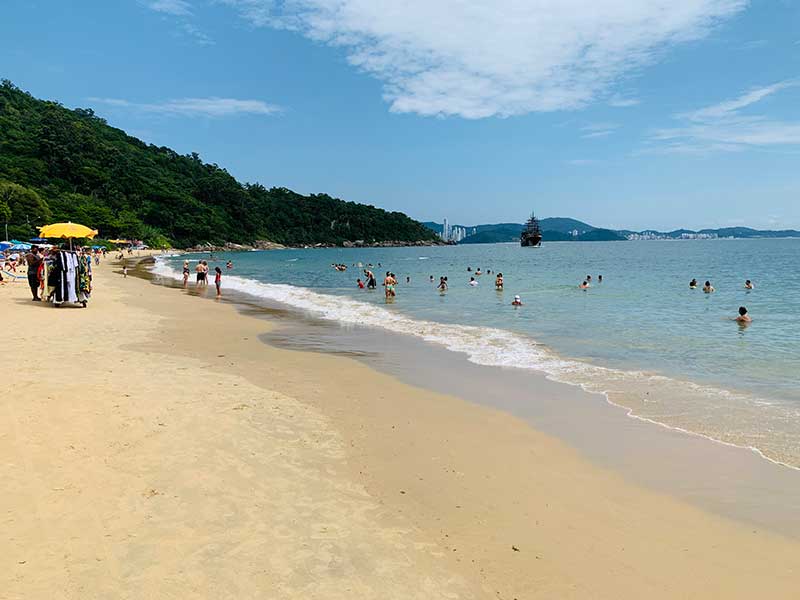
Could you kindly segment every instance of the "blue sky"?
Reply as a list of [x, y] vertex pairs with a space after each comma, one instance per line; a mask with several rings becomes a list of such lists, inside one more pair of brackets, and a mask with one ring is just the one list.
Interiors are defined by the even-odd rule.
[[64, 2], [5, 0], [0, 28], [0, 75], [38, 97], [57, 100], [69, 107], [90, 107], [113, 124], [148, 142], [191, 152], [227, 168], [237, 179], [336, 196], [405, 212], [418, 219], [468, 223], [522, 221], [532, 209], [542, 216], [572, 216], [599, 226], [634, 229], [748, 225], [764, 228], [800, 227], [800, 3], [787, 0], [210, 0], [132, 0]]

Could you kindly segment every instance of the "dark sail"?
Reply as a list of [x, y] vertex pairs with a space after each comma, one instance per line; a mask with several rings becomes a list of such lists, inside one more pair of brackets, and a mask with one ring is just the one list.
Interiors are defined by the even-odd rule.
[[520, 245], [524, 247], [535, 247], [540, 245], [542, 240], [541, 229], [540, 231], [539, 223], [535, 216], [533, 213], [527, 222], [520, 236]]

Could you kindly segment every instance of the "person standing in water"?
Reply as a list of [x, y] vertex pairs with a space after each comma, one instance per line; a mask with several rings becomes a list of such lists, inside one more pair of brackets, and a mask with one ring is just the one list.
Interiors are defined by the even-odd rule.
[[689, 284], [689, 288], [692, 289], [696, 289], [697, 287], [697, 281], [694, 277], [690, 282]]
[[743, 324], [752, 322], [752, 320], [748, 313], [747, 307], [740, 306], [738, 310], [738, 316], [734, 318], [738, 323]]
[[203, 260], [197, 262], [199, 263], [195, 266], [196, 276], [196, 286], [200, 286], [201, 284], [205, 282], [206, 274], [203, 265]]
[[580, 289], [583, 290], [587, 290], [590, 286], [589, 282], [586, 280], [584, 280], [579, 286]]
[[519, 295], [515, 295], [514, 299], [511, 304], [511, 305], [516, 307], [518, 306], [522, 306], [523, 304]]
[[496, 277], [495, 284], [496, 290], [501, 291], [503, 290], [504, 286], [504, 282], [503, 275], [502, 273], [498, 273]]
[[703, 292], [706, 293], [711, 293], [715, 291], [715, 288], [711, 285], [710, 281], [706, 281], [703, 288]]
[[188, 280], [190, 272], [189, 267], [189, 262], [188, 260], [184, 260], [183, 267], [183, 285], [185, 288], [188, 284]]
[[215, 269], [215, 279], [216, 295], [218, 299], [221, 295], [221, 283], [222, 271], [218, 265]]
[[744, 284], [745, 289], [749, 290], [753, 290], [754, 288], [754, 286], [752, 282], [749, 279], [745, 281], [745, 286]]
[[437, 288], [442, 294], [446, 291], [448, 287], [447, 282], [445, 277], [440, 277], [440, 282]]
[[470, 277], [469, 285], [472, 287], [476, 287], [479, 285], [474, 276], [472, 277]]

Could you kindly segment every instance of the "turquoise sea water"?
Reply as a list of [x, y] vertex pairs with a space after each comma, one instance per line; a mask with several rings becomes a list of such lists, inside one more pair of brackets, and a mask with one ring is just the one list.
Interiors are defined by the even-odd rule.
[[[800, 240], [764, 240], [740, 240], [550, 243], [534, 250], [510, 244], [423, 248], [317, 249], [219, 254], [211, 266], [224, 267], [223, 286], [294, 307], [324, 319], [418, 337], [467, 355], [474, 362], [502, 367], [542, 370], [553, 378], [604, 393], [611, 402], [628, 408], [633, 416], [757, 450], [772, 460], [800, 467]], [[358, 264], [371, 265], [380, 283], [386, 270], [394, 271], [400, 283], [395, 301], [387, 304], [380, 286], [375, 292], [357, 289]], [[177, 276], [184, 256], [165, 260], [156, 268], [161, 275]], [[687, 287], [693, 276], [702, 284], [708, 278], [718, 291], [710, 295]], [[741, 304], [747, 307], [754, 321], [748, 328], [732, 321]], [[478, 277], [479, 286], [469, 287], [470, 268], [494, 272]], [[441, 295], [435, 288], [440, 276], [448, 276], [450, 290]], [[494, 271], [504, 273], [505, 292], [495, 291]], [[587, 274], [592, 274], [592, 287], [584, 292], [577, 287]], [[521, 294], [525, 306], [516, 309], [510, 306], [514, 294]], [[343, 273], [330, 268], [332, 263], [346, 263], [350, 269]], [[752, 279], [755, 290], [744, 290], [744, 279]], [[234, 271], [224, 270], [227, 259], [234, 260]], [[193, 266], [199, 255], [187, 255]]]

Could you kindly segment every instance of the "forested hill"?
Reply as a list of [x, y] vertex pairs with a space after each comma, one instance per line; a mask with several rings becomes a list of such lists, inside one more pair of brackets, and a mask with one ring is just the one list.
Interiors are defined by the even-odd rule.
[[68, 109], [55, 102], [39, 100], [15, 87], [10, 81], [0, 83], [0, 223], [9, 222], [9, 238], [29, 239], [37, 233], [35, 227], [47, 222], [72, 220], [99, 229], [102, 238], [137, 238], [158, 246], [170, 243], [183, 247], [200, 243], [248, 243], [264, 239], [288, 245], [313, 244], [339, 244], [360, 239], [367, 243], [390, 241], [412, 242], [436, 240], [435, 234], [406, 215], [332, 198], [324, 194], [303, 196], [285, 188], [268, 189], [259, 184], [240, 184], [223, 167], [204, 163], [196, 153], [184, 157], [171, 149], [147, 144], [111, 126], [88, 109]]

